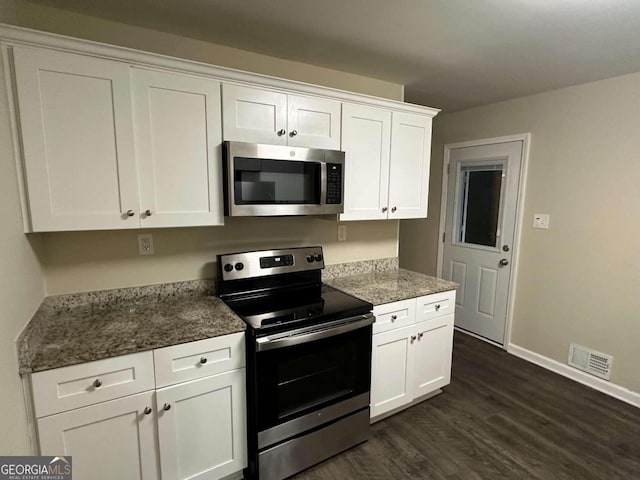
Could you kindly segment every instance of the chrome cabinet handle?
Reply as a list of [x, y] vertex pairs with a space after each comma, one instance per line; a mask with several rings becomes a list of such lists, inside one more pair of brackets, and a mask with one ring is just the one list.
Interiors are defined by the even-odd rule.
[[419, 341], [422, 337], [423, 337], [424, 333], [425, 332], [420, 332], [417, 337]]
[[144, 410], [144, 414], [146, 415], [150, 415], [148, 414], [152, 413], [152, 408], [147, 406]]
[[135, 214], [134, 210], [128, 210], [126, 213], [127, 216], [129, 217], [133, 217]]
[[397, 208], [395, 205], [394, 207], [392, 207], [391, 211], [392, 213], [396, 212]]
[[383, 213], [387, 212], [388, 208], [386, 207], [382, 207], [382, 211]]
[[499, 261], [499, 266], [502, 267], [507, 266], [509, 263], [510, 262], [506, 259], [504, 258]]
[[392, 322], [396, 320], [397, 319], [397, 315], [393, 315], [392, 314], [391, 319]]
[[286, 134], [286, 130], [285, 129], [281, 129], [277, 131], [277, 135], [280, 136], [282, 136]]
[[146, 209], [148, 210], [145, 210], [145, 216], [148, 217], [152, 216], [152, 211], [150, 209]]
[[441, 306], [440, 304], [436, 304], [435, 307], [435, 311], [440, 311], [438, 310], [442, 307]]
[[96, 388], [98, 388], [102, 386], [102, 381], [100, 379], [96, 379], [93, 383], [93, 387]]
[[417, 338], [416, 335], [413, 335], [409, 338], [411, 339], [411, 343], [415, 343], [414, 342], [416, 339]]
[[207, 363], [208, 360], [207, 357], [203, 357], [205, 356], [201, 357], [199, 363], [203, 365]]
[[171, 405], [169, 403], [165, 403], [163, 407], [164, 412], [165, 411], [169, 411], [171, 409]]
[[290, 132], [290, 136], [293, 137], [297, 135], [298, 134], [297, 130], [293, 130]]

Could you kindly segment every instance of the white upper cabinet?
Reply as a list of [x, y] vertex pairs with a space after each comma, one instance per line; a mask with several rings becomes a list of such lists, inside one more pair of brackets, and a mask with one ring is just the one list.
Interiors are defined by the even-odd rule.
[[372, 107], [343, 104], [342, 127], [342, 149], [346, 152], [345, 205], [341, 220], [361, 220], [423, 218], [427, 216], [427, 205], [431, 136], [431, 117], [384, 110]]
[[41, 231], [139, 228], [137, 187], [129, 79], [129, 66], [124, 63], [65, 53], [19, 47], [14, 47], [15, 70], [26, 178], [32, 230]]
[[340, 115], [341, 105], [339, 101], [287, 94], [264, 89], [228, 84], [222, 84], [223, 109], [223, 134], [224, 140], [232, 141], [286, 145], [313, 148], [340, 149]]
[[391, 123], [392, 115], [390, 111], [364, 106], [344, 104], [342, 114], [342, 148], [345, 152], [345, 162], [344, 213], [340, 215], [340, 220], [364, 220], [387, 219], [388, 190], [389, 186], [389, 163], [391, 144]]
[[394, 112], [392, 122], [392, 134], [389, 191], [389, 218], [425, 218], [427, 214], [427, 207], [432, 121], [431, 117]]
[[164, 227], [222, 225], [224, 221], [221, 176], [221, 139], [220, 84], [213, 80], [165, 72], [133, 68], [132, 73], [134, 119], [136, 152], [138, 161], [141, 221], [142, 227]]

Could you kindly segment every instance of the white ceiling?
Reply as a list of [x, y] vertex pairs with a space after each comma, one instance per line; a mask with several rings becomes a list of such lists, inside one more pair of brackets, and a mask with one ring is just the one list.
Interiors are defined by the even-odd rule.
[[107, 0], [36, 0], [63, 8], [192, 37], [274, 56], [318, 65], [404, 84], [406, 100], [451, 111], [632, 72], [640, 71], [640, 0]]

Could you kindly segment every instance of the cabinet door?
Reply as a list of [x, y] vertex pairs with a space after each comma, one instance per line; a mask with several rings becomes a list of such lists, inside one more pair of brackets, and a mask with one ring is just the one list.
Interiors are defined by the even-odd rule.
[[373, 335], [372, 356], [371, 403], [371, 418], [412, 402], [413, 378], [414, 374], [413, 343], [412, 338], [415, 334], [415, 325]]
[[164, 72], [139, 69], [132, 69], [136, 148], [139, 170], [141, 222], [143, 227], [165, 227], [223, 225], [223, 206], [221, 176], [221, 139], [220, 84], [212, 80]]
[[[135, 164], [129, 74], [129, 66], [124, 63], [65, 53], [14, 46], [15, 70], [32, 231], [41, 231], [139, 228], [136, 169]], [[130, 209], [132, 216], [125, 214]]]
[[245, 370], [243, 368], [157, 390], [158, 424], [162, 480], [191, 479], [217, 479], [241, 470], [247, 465], [246, 439]]
[[222, 84], [223, 136], [224, 140], [231, 141], [287, 145], [287, 98], [286, 94], [255, 88], [246, 87], [230, 84]]
[[153, 408], [153, 392], [147, 392], [38, 419], [38, 427], [41, 454], [54, 456], [69, 455], [73, 457], [73, 477], [78, 480], [145, 479], [159, 479], [158, 459], [156, 440], [155, 416], [152, 411], [145, 415], [145, 408]]
[[418, 397], [429, 393], [450, 383], [451, 371], [451, 363], [453, 340], [453, 330], [454, 318], [453, 313], [445, 316], [417, 323], [417, 339], [415, 346], [414, 397]]
[[374, 108], [347, 104], [343, 104], [342, 111], [342, 148], [345, 152], [345, 186], [344, 213], [340, 215], [340, 220], [365, 220], [386, 219], [388, 214], [389, 163], [391, 143], [391, 112]]
[[340, 150], [340, 121], [341, 105], [340, 101], [313, 98], [301, 96], [288, 95], [288, 145], [311, 148], [318, 148]]
[[393, 219], [408, 218], [427, 218], [427, 205], [430, 159], [432, 118], [428, 117], [403, 113], [393, 113], [392, 130], [389, 192], [389, 218]]

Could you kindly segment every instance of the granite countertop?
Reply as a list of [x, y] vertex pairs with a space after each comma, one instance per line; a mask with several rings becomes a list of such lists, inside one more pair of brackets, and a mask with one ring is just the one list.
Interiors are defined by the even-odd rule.
[[185, 289], [183, 281], [177, 290], [168, 288], [173, 284], [156, 286], [157, 291], [151, 294], [141, 289], [123, 289], [118, 293], [104, 294], [100, 292], [70, 296], [47, 298], [17, 341], [20, 373], [30, 373], [199, 340], [244, 331], [247, 325], [220, 300], [202, 289]]
[[325, 278], [324, 282], [336, 288], [373, 304], [374, 306], [426, 295], [458, 289], [459, 284], [404, 269], [395, 269], [382, 271], [372, 271], [345, 276], [337, 276]]

